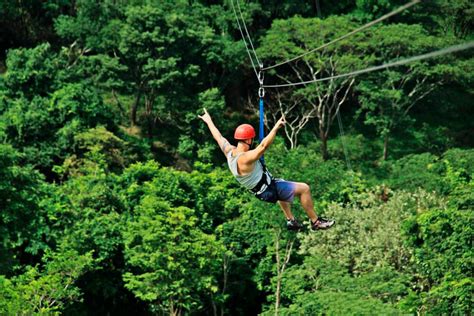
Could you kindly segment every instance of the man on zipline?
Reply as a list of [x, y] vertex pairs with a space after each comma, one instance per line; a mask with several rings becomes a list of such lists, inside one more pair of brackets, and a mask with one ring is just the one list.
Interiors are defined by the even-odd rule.
[[290, 230], [298, 230], [303, 227], [295, 218], [291, 211], [291, 204], [295, 196], [299, 197], [302, 205], [311, 221], [311, 226], [312, 230], [326, 229], [330, 227], [334, 224], [334, 220], [327, 220], [317, 216], [314, 210], [314, 206], [308, 184], [304, 183], [286, 181], [282, 179], [274, 178], [268, 171], [260, 159], [272, 143], [279, 128], [280, 128], [286, 123], [284, 117], [280, 118], [268, 135], [262, 141], [256, 148], [252, 149], [253, 140], [256, 134], [254, 128], [248, 124], [242, 124], [235, 129], [234, 137], [238, 142], [237, 146], [233, 146], [224, 138], [216, 127], [206, 109], [204, 109], [204, 115], [199, 116], [208, 126], [214, 138], [223, 152], [226, 156], [230, 170], [239, 183], [254, 194], [259, 199], [267, 202], [274, 203], [278, 202], [286, 217], [287, 221], [287, 228]]

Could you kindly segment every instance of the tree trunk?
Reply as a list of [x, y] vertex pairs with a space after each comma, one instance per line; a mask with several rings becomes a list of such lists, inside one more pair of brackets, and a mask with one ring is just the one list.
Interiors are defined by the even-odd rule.
[[325, 161], [329, 159], [329, 156], [327, 146], [328, 136], [323, 132], [320, 133], [321, 143], [321, 152], [323, 160]]
[[[223, 264], [223, 283], [222, 292], [220, 292], [224, 295], [226, 291], [228, 279], [229, 267], [230, 257], [226, 255], [224, 255]], [[220, 306], [221, 310], [219, 315], [224, 316], [224, 304], [221, 303]]]
[[141, 92], [138, 92], [135, 98], [135, 100], [131, 108], [130, 114], [131, 126], [135, 126], [136, 124], [137, 111], [138, 107], [141, 97]]
[[278, 316], [279, 310], [280, 300], [281, 282], [281, 278], [282, 277], [278, 276], [277, 281], [276, 297], [275, 306], [275, 316]]
[[150, 96], [145, 98], [146, 117], [147, 123], [148, 135], [147, 135], [149, 139], [152, 139], [154, 129], [155, 125], [155, 121], [153, 117], [152, 118], [153, 112], [153, 107], [154, 97]]
[[119, 99], [115, 90], [116, 89], [112, 89], [112, 94], [116, 102], [117, 106], [119, 109], [121, 117], [124, 117], [126, 114], [126, 112], [122, 104]]
[[383, 161], [386, 161], [388, 156], [388, 141], [389, 135], [387, 134], [389, 133], [385, 134], [384, 138], [383, 153]]
[[316, 12], [318, 17], [321, 18], [321, 11], [320, 4], [319, 0], [315, 0]]
[[278, 316], [278, 312], [280, 301], [280, 289], [281, 285], [280, 266], [281, 265], [280, 258], [279, 250], [280, 246], [280, 232], [278, 229], [275, 233], [275, 250], [277, 274], [277, 283], [275, 297], [275, 316]]
[[291, 132], [289, 139], [290, 141], [290, 149], [292, 149], [296, 148], [297, 144], [297, 133], [295, 133]]
[[213, 295], [211, 293], [211, 302], [213, 311], [213, 315], [216, 316], [217, 316], [217, 307], [215, 303]]
[[287, 265], [290, 259], [292, 252], [292, 248], [295, 240], [288, 240], [286, 246], [283, 261], [280, 255], [280, 242], [281, 230], [275, 231], [275, 251], [277, 271], [277, 282], [275, 294], [275, 316], [278, 316], [281, 297], [281, 288], [282, 278]]
[[169, 301], [170, 303], [169, 312], [170, 316], [180, 316], [181, 314], [181, 308], [178, 307], [176, 308], [175, 309], [174, 302], [171, 298]]

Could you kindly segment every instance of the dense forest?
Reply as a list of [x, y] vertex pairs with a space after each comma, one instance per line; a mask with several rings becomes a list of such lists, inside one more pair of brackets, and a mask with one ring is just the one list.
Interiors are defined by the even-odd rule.
[[[336, 220], [334, 227], [325, 231], [287, 231], [285, 218], [277, 205], [259, 201], [237, 183], [229, 171], [225, 158], [199, 116], [206, 107], [224, 136], [231, 141], [235, 127], [243, 122], [258, 127], [258, 82], [238, 25], [246, 27], [260, 61], [265, 67], [282, 62], [338, 38], [407, 4], [408, 0], [239, 0], [22, 0], [2, 0], [0, 10], [0, 315], [397, 315], [471, 315], [473, 310], [474, 170], [474, 63], [473, 48], [378, 71], [314, 83], [265, 90], [265, 124], [268, 131], [282, 114], [288, 120], [264, 158], [275, 176], [309, 183], [318, 213]], [[265, 84], [300, 82], [342, 74], [471, 42], [474, 36], [474, 2], [467, 0], [434, 0], [421, 2], [371, 27], [296, 60], [265, 72]], [[293, 211], [300, 221], [309, 224], [298, 200]]]

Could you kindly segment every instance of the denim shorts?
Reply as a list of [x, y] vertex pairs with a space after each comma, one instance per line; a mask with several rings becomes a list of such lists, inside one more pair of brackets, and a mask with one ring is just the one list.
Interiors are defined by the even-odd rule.
[[296, 186], [295, 182], [288, 181], [281, 179], [272, 179], [271, 183], [264, 192], [260, 193], [261, 194], [256, 195], [257, 198], [263, 201], [271, 203], [275, 203], [278, 201], [282, 201], [291, 203], [293, 202]]

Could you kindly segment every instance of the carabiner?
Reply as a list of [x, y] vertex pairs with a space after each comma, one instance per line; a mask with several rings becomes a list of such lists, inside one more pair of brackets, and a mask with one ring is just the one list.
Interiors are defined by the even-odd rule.
[[265, 95], [265, 91], [263, 87], [260, 87], [258, 91], [258, 94], [260, 98], [263, 98]]
[[264, 73], [263, 71], [259, 71], [258, 74], [258, 80], [260, 85], [263, 85], [264, 79]]

